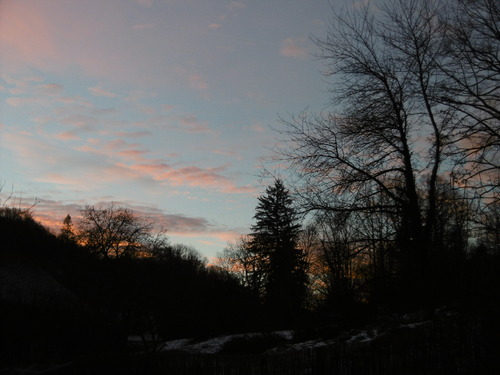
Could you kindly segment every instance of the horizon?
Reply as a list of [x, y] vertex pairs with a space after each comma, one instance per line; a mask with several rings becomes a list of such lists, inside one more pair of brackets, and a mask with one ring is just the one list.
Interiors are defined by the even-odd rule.
[[113, 202], [154, 220], [166, 229], [171, 242], [192, 246], [209, 259], [231, 242], [249, 231], [258, 197], [269, 183], [260, 176], [263, 167], [286, 174], [269, 160], [279, 136], [272, 128], [281, 116], [288, 116], [306, 107], [319, 112], [328, 104], [327, 86], [321, 74], [323, 66], [314, 56], [318, 49], [310, 37], [325, 37], [331, 15], [331, 2], [278, 1], [254, 2], [243, 1], [209, 2], [144, 0], [116, 1], [20, 1], [6, 0], [0, 6], [0, 146], [0, 181], [4, 187], [0, 197], [4, 201], [8, 196], [26, 206], [37, 200], [34, 217], [56, 232], [67, 213], [77, 218], [79, 206]]

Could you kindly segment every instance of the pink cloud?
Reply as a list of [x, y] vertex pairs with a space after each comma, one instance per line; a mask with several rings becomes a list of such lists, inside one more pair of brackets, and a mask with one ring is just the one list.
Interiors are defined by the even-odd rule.
[[45, 177], [36, 179], [39, 181], [46, 182], [48, 182], [53, 184], [64, 185], [77, 185], [81, 183], [81, 180], [55, 173], [50, 173], [45, 176]]
[[188, 79], [190, 87], [200, 90], [206, 90], [208, 87], [208, 85], [204, 80], [199, 74], [193, 74], [189, 75]]
[[12, 97], [6, 99], [6, 103], [14, 107], [19, 107], [29, 105], [27, 106], [36, 105], [41, 105], [45, 100], [44, 98], [36, 97]]
[[74, 131], [66, 131], [56, 135], [56, 138], [64, 141], [77, 140], [81, 139], [80, 138]]
[[131, 168], [142, 173], [144, 173], [152, 175], [156, 175], [166, 170], [171, 168], [168, 164], [162, 163], [158, 163], [160, 164], [140, 164], [131, 166]]
[[211, 168], [204, 169], [196, 166], [188, 166], [177, 169], [172, 169], [159, 175], [157, 178], [161, 180], [167, 180], [173, 185], [206, 186], [206, 187], [210, 186], [215, 187], [226, 185], [228, 180], [219, 173], [225, 169], [221, 167]]
[[266, 129], [263, 125], [259, 124], [253, 124], [252, 126], [252, 130], [258, 133], [263, 133], [267, 130]]
[[[87, 203], [98, 207], [113, 202], [116, 206], [129, 208], [138, 215], [146, 218], [152, 222], [156, 230], [165, 229], [167, 237], [172, 243], [192, 243], [196, 248], [196, 244], [205, 245], [222, 249], [228, 241], [232, 241], [241, 236], [242, 230], [218, 227], [204, 217], [191, 216], [174, 212], [168, 212], [146, 203], [115, 200], [111, 197], [103, 197], [89, 201], [59, 201], [47, 197], [39, 199], [24, 195], [21, 204], [22, 208], [32, 208], [35, 218], [54, 233], [59, 234], [64, 218], [69, 214], [77, 228], [81, 215], [81, 210]], [[16, 191], [13, 197], [18, 205], [17, 197], [22, 194]], [[0, 200], [4, 200], [7, 195], [0, 193]], [[60, 176], [52, 176], [56, 179], [65, 180]], [[216, 254], [205, 254], [213, 258]], [[33, 203], [37, 204], [32, 207]]]
[[210, 29], [218, 29], [222, 27], [222, 24], [216, 23], [211, 23], [213, 24], [209, 24], [208, 27]]
[[7, 57], [9, 63], [13, 66], [17, 63], [23, 63], [27, 61], [45, 64], [53, 57], [59, 54], [58, 49], [53, 41], [52, 34], [53, 29], [50, 23], [37, 8], [36, 3], [30, 2], [14, 1], [2, 2], [0, 17], [0, 46], [2, 46], [2, 55]]
[[80, 106], [90, 108], [94, 106], [87, 100], [81, 98], [77, 96], [64, 96], [57, 98], [58, 102], [66, 104], [72, 104]]
[[65, 88], [61, 85], [52, 83], [50, 84], [45, 84], [37, 86], [35, 90], [37, 94], [42, 95], [58, 95], [62, 93], [64, 89]]
[[186, 115], [179, 120], [183, 130], [186, 130], [191, 133], [209, 132], [211, 130], [210, 129], [207, 122], [201, 121], [194, 115]]
[[[113, 5], [103, 1], [100, 7], [101, 13], [83, 12], [76, 11], [80, 6], [69, 2], [57, 3], [33, 0], [15, 1], [0, 1], [0, 47], [2, 54], [4, 71], [17, 72], [23, 71], [27, 67], [53, 72], [61, 73], [65, 69], [77, 67], [88, 74], [102, 77], [123, 79], [131, 76], [132, 69], [121, 63], [128, 53], [121, 48], [114, 48], [118, 37], [112, 32], [123, 32], [124, 23], [117, 14], [111, 12]], [[102, 15], [106, 15], [105, 22], [100, 22], [104, 19]]]
[[99, 86], [95, 86], [95, 87], [88, 88], [89, 92], [96, 96], [106, 97], [113, 98], [111, 97], [116, 97], [116, 94], [106, 90]]
[[130, 143], [121, 139], [117, 139], [105, 142], [98, 139], [89, 139], [86, 145], [77, 147], [76, 150], [81, 152], [104, 156], [106, 158], [109, 169], [117, 168], [120, 172], [125, 170], [128, 172], [122, 177], [134, 175], [133, 170], [126, 164], [122, 162], [124, 160], [138, 163], [142, 163], [148, 159], [143, 158], [149, 151], [140, 149], [141, 145], [138, 143]]
[[307, 49], [302, 46], [305, 42], [305, 38], [298, 38], [296, 39], [292, 38], [288, 38], [283, 41], [282, 46], [280, 52], [283, 56], [297, 58], [305, 58], [307, 55]]
[[103, 146], [103, 148], [107, 150], [107, 149], [114, 150], [119, 150], [124, 148], [128, 146], [137, 146], [137, 144], [129, 144], [123, 140], [117, 139], [115, 140], [106, 142]]
[[254, 193], [254, 188], [247, 186], [236, 186], [233, 181], [223, 175], [226, 171], [225, 167], [202, 168], [197, 166], [176, 167], [165, 163], [157, 163], [153, 164], [138, 164], [130, 166], [131, 169], [141, 174], [148, 176], [154, 180], [166, 183], [172, 186], [186, 186], [217, 190], [222, 192], [238, 194], [245, 193]]
[[232, 1], [228, 6], [228, 7], [230, 10], [243, 9], [246, 7], [244, 3], [235, 1]]
[[10, 84], [10, 87], [6, 87], [5, 91], [15, 95], [4, 100], [11, 106], [17, 107], [26, 106], [48, 106], [55, 103], [64, 101], [60, 95], [63, 93], [64, 89], [63, 85], [52, 83], [32, 85], [28, 78], [19, 80]]
[[118, 152], [118, 155], [126, 159], [137, 160], [141, 159], [144, 154], [146, 154], [146, 151], [140, 150], [124, 150]]
[[[118, 201], [112, 201], [116, 206], [129, 208], [138, 215], [145, 217], [153, 222], [157, 229], [162, 228], [173, 234], [183, 234], [189, 237], [196, 236], [201, 234], [210, 233], [216, 229], [211, 225], [207, 219], [200, 217], [192, 217], [178, 213], [167, 213], [162, 210], [152, 206], [134, 202]], [[39, 220], [42, 224], [50, 228], [54, 233], [58, 233], [66, 215], [70, 214], [75, 224], [77, 224], [80, 217], [81, 210], [84, 206], [85, 202], [71, 202], [59, 201], [51, 199], [30, 197], [24, 196], [20, 204], [21, 208], [27, 208], [31, 207], [36, 203], [33, 209], [35, 219]], [[68, 185], [74, 183], [64, 177], [55, 174], [50, 177], [59, 183]], [[107, 201], [88, 202], [88, 204], [94, 205], [98, 207], [108, 205], [111, 201], [111, 196]], [[18, 196], [22, 195], [21, 192], [14, 192], [13, 197], [18, 205]], [[0, 191], [0, 197], [1, 201], [5, 201], [8, 196]], [[213, 237], [222, 238], [226, 237], [215, 231]]]

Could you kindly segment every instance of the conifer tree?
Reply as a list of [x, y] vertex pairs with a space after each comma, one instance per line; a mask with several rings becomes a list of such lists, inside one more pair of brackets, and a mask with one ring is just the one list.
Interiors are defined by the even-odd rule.
[[70, 242], [75, 242], [76, 240], [73, 223], [72, 220], [71, 216], [68, 214], [63, 221], [63, 225], [62, 225], [59, 237], [65, 241]]
[[265, 275], [265, 292], [264, 301], [268, 307], [278, 314], [298, 312], [303, 307], [306, 293], [306, 286], [307, 282], [305, 257], [303, 252], [297, 245], [301, 225], [291, 197], [281, 180], [276, 179], [273, 186], [268, 187], [265, 194], [259, 197], [254, 218], [256, 222], [252, 227], [250, 249], [261, 261], [261, 267]]

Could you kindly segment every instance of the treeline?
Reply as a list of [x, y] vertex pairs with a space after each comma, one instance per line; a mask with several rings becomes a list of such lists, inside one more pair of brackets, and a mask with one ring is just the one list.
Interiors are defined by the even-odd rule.
[[[87, 206], [82, 210], [82, 220], [74, 225], [67, 216], [60, 234], [55, 235], [32, 218], [32, 212], [4, 207], [0, 209], [0, 232], [1, 240], [0, 263], [0, 363], [59, 362], [84, 355], [104, 356], [133, 350], [156, 351], [165, 340], [183, 337], [204, 337], [242, 329], [256, 329], [259, 313], [248, 292], [233, 278], [208, 266], [207, 261], [192, 249], [183, 245], [171, 245], [163, 234], [154, 233], [149, 222], [127, 209], [109, 205], [102, 208]], [[135, 345], [135, 349], [130, 346], [130, 337]]]
[[[289, 276], [306, 268], [309, 295], [301, 301], [310, 308], [344, 312], [347, 317], [368, 307], [379, 310], [423, 309], [430, 312], [441, 306], [473, 305], [495, 307], [499, 306], [500, 206], [500, 7], [496, 0], [389, 0], [369, 2], [346, 12], [335, 12], [327, 37], [315, 40], [326, 67], [326, 76], [332, 78], [330, 106], [321, 113], [304, 112], [282, 120], [278, 131], [282, 139], [276, 147], [276, 160], [287, 168], [292, 204], [276, 205], [269, 209], [268, 219], [288, 205], [280, 219], [291, 213], [300, 218], [281, 227], [262, 222], [258, 206], [255, 226], [249, 235], [230, 245], [221, 256], [223, 267], [241, 276], [243, 284], [250, 286], [263, 301], [272, 293], [272, 285], [283, 261], [275, 262], [275, 255], [281, 252], [283, 241], [293, 243], [287, 247], [301, 254], [287, 267]], [[277, 196], [269, 190], [263, 198], [277, 203]], [[261, 239], [274, 231], [276, 235], [264, 245]], [[291, 230], [298, 224], [303, 224], [301, 230]], [[285, 239], [279, 236], [286, 231], [290, 232]]]

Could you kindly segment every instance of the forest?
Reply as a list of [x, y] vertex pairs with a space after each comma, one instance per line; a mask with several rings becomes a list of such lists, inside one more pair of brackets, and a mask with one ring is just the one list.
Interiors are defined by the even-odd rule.
[[[326, 373], [333, 370], [340, 374], [494, 373], [498, 369], [500, 294], [500, 7], [497, 0], [420, 1], [394, 0], [379, 3], [369, 2], [349, 12], [334, 13], [328, 36], [316, 39], [330, 85], [330, 106], [322, 113], [312, 113], [307, 109], [289, 117], [281, 117], [275, 127], [279, 140], [273, 158], [284, 170], [262, 173], [273, 180], [258, 198], [250, 232], [232, 242], [210, 263], [191, 247], [170, 243], [166, 232], [142, 215], [115, 204], [82, 206], [79, 219], [61, 218], [61, 230], [54, 234], [34, 219], [35, 207], [25, 210], [0, 202], [0, 367], [15, 374], [16, 365], [37, 363], [68, 364], [59, 373], [93, 373], [98, 366], [120, 369], [117, 373], [276, 373]], [[203, 339], [252, 332], [266, 333], [257, 339], [241, 338], [224, 345], [221, 355], [196, 355], [164, 350], [166, 341], [188, 338]], [[293, 343], [322, 340], [321, 347], [285, 351], [286, 341], [275, 332], [294, 331]]]

